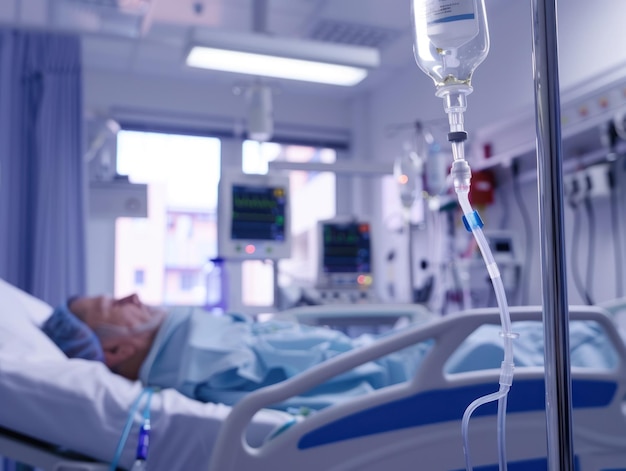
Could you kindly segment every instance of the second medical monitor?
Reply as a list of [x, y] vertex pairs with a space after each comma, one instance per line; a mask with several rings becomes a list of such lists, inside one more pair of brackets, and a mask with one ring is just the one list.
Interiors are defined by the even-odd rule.
[[372, 282], [371, 228], [369, 222], [354, 220], [334, 219], [320, 222], [318, 232], [320, 252], [319, 257], [318, 286], [322, 288], [367, 288]]

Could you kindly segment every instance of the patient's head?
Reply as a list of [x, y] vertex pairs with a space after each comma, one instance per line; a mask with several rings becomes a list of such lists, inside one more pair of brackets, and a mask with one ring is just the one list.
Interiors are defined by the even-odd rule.
[[165, 316], [162, 310], [143, 304], [135, 293], [134, 294], [120, 299], [115, 299], [105, 296], [75, 298], [69, 304], [69, 309], [95, 332], [102, 345], [106, 365], [114, 371], [130, 379], [136, 379], [142, 363], [149, 351], [157, 331]]

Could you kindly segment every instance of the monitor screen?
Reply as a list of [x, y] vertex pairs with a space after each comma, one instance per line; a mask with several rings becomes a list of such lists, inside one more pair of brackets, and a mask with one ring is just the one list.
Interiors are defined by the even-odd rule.
[[220, 256], [227, 259], [278, 259], [290, 257], [290, 251], [289, 182], [288, 177], [263, 175], [253, 175], [224, 172], [220, 180], [218, 195], [218, 251]]
[[364, 273], [371, 273], [370, 224], [363, 222], [324, 222], [322, 229], [322, 271], [327, 274], [338, 273], [347, 273], [351, 274]]
[[286, 199], [286, 191], [284, 187], [279, 186], [232, 184], [232, 211], [231, 238], [235, 240], [251, 240], [284, 241], [286, 237], [285, 231]]

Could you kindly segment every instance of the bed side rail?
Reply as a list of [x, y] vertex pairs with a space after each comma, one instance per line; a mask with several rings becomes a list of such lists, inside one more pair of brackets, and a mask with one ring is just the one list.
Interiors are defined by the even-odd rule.
[[[407, 395], [422, 390], [428, 390], [451, 387], [451, 380], [444, 375], [443, 368], [445, 362], [469, 334], [484, 324], [500, 324], [498, 309], [490, 309], [470, 310], [462, 313], [434, 319], [405, 329], [378, 340], [366, 348], [360, 348], [340, 355], [312, 368], [306, 372], [280, 383], [255, 391], [244, 398], [233, 408], [222, 427], [211, 460], [210, 471], [237, 469], [235, 463], [237, 455], [244, 454], [251, 456], [258, 452], [245, 442], [245, 431], [252, 418], [259, 410], [306, 392], [316, 386], [336, 376], [360, 365], [423, 341], [435, 339], [435, 344], [425, 357], [411, 387], [406, 389]], [[626, 348], [609, 317], [603, 309], [592, 307], [570, 307], [570, 320], [592, 320], [598, 322], [605, 330], [609, 338], [614, 345], [619, 357], [619, 363], [616, 373], [621, 383], [625, 381]], [[542, 309], [539, 305], [529, 307], [511, 308], [512, 321], [542, 320]], [[494, 376], [497, 382], [498, 374], [494, 371]]]
[[[422, 390], [429, 390], [450, 387], [450, 380], [444, 373], [444, 366], [451, 355], [470, 334], [483, 324], [501, 325], [498, 308], [484, 308], [466, 311], [458, 316], [454, 316], [461, 322], [455, 322], [454, 326], [436, 337], [437, 347], [432, 349], [421, 364], [414, 381]], [[618, 359], [616, 370], [612, 375], [622, 382], [626, 381], [626, 347], [611, 317], [604, 309], [593, 306], [569, 306], [569, 321], [593, 321], [602, 327], [616, 352]], [[510, 311], [512, 322], [527, 321], [542, 321], [542, 306], [525, 306], [523, 307], [511, 307]]]
[[369, 303], [367, 304], [347, 304], [304, 306], [292, 308], [279, 313], [277, 317], [295, 319], [293, 320], [312, 318], [331, 318], [335, 316], [348, 317], [394, 317], [405, 316], [417, 321], [428, 319], [437, 316], [420, 304], [387, 304]]

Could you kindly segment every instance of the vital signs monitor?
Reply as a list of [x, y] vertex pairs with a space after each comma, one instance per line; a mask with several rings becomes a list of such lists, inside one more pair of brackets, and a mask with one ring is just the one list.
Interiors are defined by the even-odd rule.
[[371, 227], [369, 222], [354, 219], [335, 218], [330, 220], [320, 221], [318, 225], [319, 252], [317, 289], [324, 302], [360, 302], [369, 300], [373, 283]]
[[287, 176], [250, 174], [236, 173], [224, 171], [220, 179], [218, 191], [218, 251], [221, 258], [228, 259], [275, 259], [290, 258], [291, 252], [290, 215], [289, 211], [290, 203], [289, 180]]

